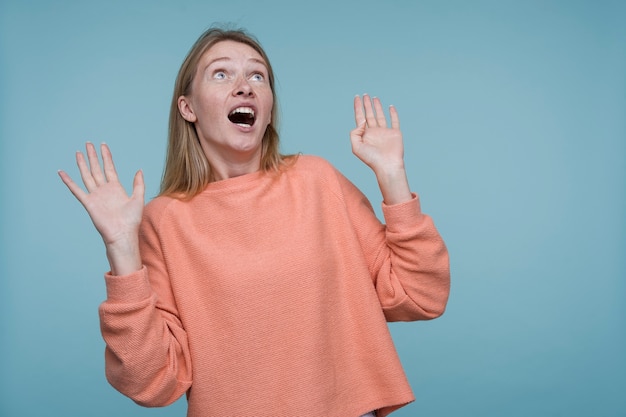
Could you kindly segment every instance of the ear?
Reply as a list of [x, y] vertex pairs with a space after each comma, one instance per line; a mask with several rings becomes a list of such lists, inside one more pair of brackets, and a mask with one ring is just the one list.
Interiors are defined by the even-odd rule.
[[185, 96], [180, 96], [177, 101], [179, 111], [182, 117], [187, 121], [193, 123], [197, 122], [197, 117], [194, 112], [189, 98]]

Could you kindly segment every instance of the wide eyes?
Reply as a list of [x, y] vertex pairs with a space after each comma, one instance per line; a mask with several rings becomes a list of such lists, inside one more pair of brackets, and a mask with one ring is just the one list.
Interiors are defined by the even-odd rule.
[[[236, 78], [232, 75], [229, 75], [226, 71], [222, 70], [218, 70], [213, 73], [213, 79], [218, 80], [225, 80], [233, 78]], [[265, 76], [263, 73], [259, 72], [254, 72], [248, 77], [248, 81], [261, 82], [265, 81]]]
[[222, 80], [226, 79], [226, 73], [223, 71], [216, 71], [213, 76], [213, 78], [218, 80]]
[[252, 75], [251, 80], [255, 81], [259, 81], [260, 82], [265, 80], [265, 78], [263, 74], [259, 73], [256, 73]]

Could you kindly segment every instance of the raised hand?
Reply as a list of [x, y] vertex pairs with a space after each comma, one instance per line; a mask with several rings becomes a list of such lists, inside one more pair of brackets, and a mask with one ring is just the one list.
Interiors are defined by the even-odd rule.
[[145, 187], [141, 171], [137, 172], [134, 178], [132, 194], [129, 196], [119, 181], [110, 150], [107, 145], [101, 144], [101, 150], [103, 167], [101, 167], [95, 146], [90, 143], [86, 143], [87, 161], [82, 152], [77, 152], [76, 159], [82, 180], [87, 191], [85, 191], [71, 179], [69, 175], [63, 171], [59, 171], [59, 175], [68, 188], [84, 207], [87, 211], [93, 223], [104, 241], [113, 274], [125, 275], [141, 268], [138, 244], [138, 231], [143, 212]]
[[409, 188], [404, 165], [404, 149], [398, 114], [394, 106], [389, 107], [391, 126], [388, 125], [380, 99], [364, 95], [363, 98], [356, 96], [354, 100], [354, 108], [356, 127], [350, 133], [352, 151], [356, 156], [373, 170], [376, 176], [386, 204], [395, 204], [410, 200], [412, 196]]

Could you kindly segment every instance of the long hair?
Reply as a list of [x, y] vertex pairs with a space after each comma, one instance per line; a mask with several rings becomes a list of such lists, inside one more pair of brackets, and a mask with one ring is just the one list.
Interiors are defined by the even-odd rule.
[[279, 153], [278, 114], [273, 71], [268, 57], [258, 41], [251, 35], [241, 29], [223, 29], [214, 27], [203, 33], [194, 44], [180, 67], [176, 80], [171, 105], [169, 119], [168, 144], [165, 165], [159, 195], [166, 195], [186, 200], [192, 198], [199, 193], [211, 182], [215, 181], [214, 174], [200, 144], [194, 124], [185, 120], [180, 113], [178, 107], [178, 97], [191, 94], [192, 83], [201, 57], [214, 45], [219, 42], [229, 40], [245, 44], [251, 47], [261, 55], [267, 65], [269, 81], [274, 103], [271, 113], [271, 122], [267, 127], [262, 140], [261, 170], [270, 171], [278, 171], [287, 157]]

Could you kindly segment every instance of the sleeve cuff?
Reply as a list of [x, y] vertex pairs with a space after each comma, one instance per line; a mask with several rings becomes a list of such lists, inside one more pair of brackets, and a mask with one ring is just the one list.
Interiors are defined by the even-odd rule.
[[107, 295], [107, 301], [115, 303], [129, 303], [141, 301], [149, 298], [152, 292], [148, 277], [147, 269], [144, 265], [142, 269], [128, 275], [120, 276], [111, 275], [110, 271], [105, 274], [105, 280]]
[[422, 215], [420, 203], [418, 195], [416, 193], [412, 193], [412, 199], [402, 203], [391, 205], [386, 205], [383, 201], [382, 206], [382, 210], [387, 228], [390, 231], [401, 231], [414, 226], [418, 223]]

